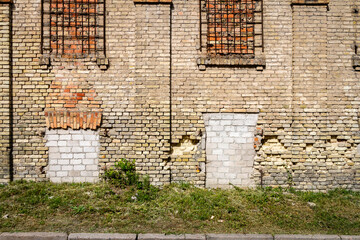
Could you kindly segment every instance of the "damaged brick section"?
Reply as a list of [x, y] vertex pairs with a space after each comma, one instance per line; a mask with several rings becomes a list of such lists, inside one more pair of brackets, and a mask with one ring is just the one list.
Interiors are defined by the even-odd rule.
[[180, 181], [184, 181], [184, 179], [188, 179], [188, 181], [193, 183], [199, 186], [203, 186], [205, 179], [205, 140], [200, 131], [195, 138], [195, 136], [185, 135], [180, 139], [178, 143], [171, 144], [170, 160], [169, 165], [172, 173], [172, 177], [171, 181], [175, 182]]

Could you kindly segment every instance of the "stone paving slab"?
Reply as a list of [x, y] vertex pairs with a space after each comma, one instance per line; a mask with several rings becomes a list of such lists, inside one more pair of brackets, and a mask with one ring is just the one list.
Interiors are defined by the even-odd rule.
[[67, 240], [68, 235], [65, 233], [61, 233], [43, 232], [24, 232], [20, 233], [0, 233], [0, 240]]
[[274, 239], [277, 240], [341, 240], [340, 236], [336, 235], [301, 235], [299, 234], [295, 235], [282, 234], [278, 235], [274, 235]]
[[273, 240], [273, 236], [269, 234], [207, 234], [207, 240]]
[[131, 234], [105, 233], [71, 233], [73, 234], [69, 234], [68, 240], [136, 240], [137, 235], [135, 234]]
[[205, 235], [199, 234], [188, 234], [174, 235], [156, 234], [139, 234], [138, 236], [138, 240], [206, 240], [206, 239]]

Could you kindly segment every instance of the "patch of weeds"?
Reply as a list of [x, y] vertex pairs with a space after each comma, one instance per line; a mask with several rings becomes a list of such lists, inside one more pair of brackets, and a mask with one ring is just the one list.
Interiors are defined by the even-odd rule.
[[155, 187], [150, 184], [150, 181], [148, 176], [146, 176], [142, 178], [142, 180], [137, 182], [136, 187], [135, 194], [137, 202], [138, 201], [147, 201], [155, 199], [156, 196], [159, 191], [159, 188]]
[[336, 233], [341, 231], [347, 234], [347, 233], [351, 232], [352, 229], [360, 229], [360, 222], [356, 220], [356, 222], [352, 221], [346, 217], [341, 216], [341, 213], [337, 212], [337, 213], [330, 211], [319, 211], [315, 213], [315, 217], [312, 224], [321, 228], [325, 229], [330, 233]]
[[103, 177], [108, 182], [121, 188], [125, 188], [127, 186], [131, 186], [137, 184], [139, 180], [139, 174], [136, 173], [135, 160], [131, 161], [130, 161], [126, 159], [121, 159], [120, 161], [116, 162], [112, 168], [106, 170]]
[[260, 207], [266, 206], [271, 203], [272, 204], [274, 203], [283, 201], [284, 198], [283, 189], [279, 188], [274, 188], [269, 187], [265, 188], [259, 188], [252, 191], [248, 191], [240, 192], [244, 195], [248, 202], [250, 202]]
[[230, 201], [229, 202], [228, 196], [221, 191], [215, 192], [209, 191], [205, 189], [194, 188], [190, 188], [183, 192], [173, 192], [172, 198], [166, 200], [170, 201], [175, 202], [174, 209], [172, 210], [176, 215], [180, 216], [185, 219], [208, 220], [213, 218], [220, 219], [226, 212], [226, 208]]
[[183, 182], [183, 181], [177, 184], [179, 185], [177, 185], [180, 189], [185, 190], [189, 189], [194, 186], [187, 182]]
[[122, 159], [115, 163], [114, 167], [109, 169], [105, 171], [104, 175], [104, 179], [111, 184], [122, 189], [130, 187], [131, 196], [127, 199], [130, 201], [147, 201], [151, 200], [155, 198], [159, 190], [157, 187], [151, 185], [150, 181], [148, 176], [141, 177], [136, 171], [135, 160], [131, 161], [126, 159]]
[[321, 192], [302, 192], [298, 191], [300, 192], [295, 192], [295, 194], [299, 196], [301, 200], [305, 201], [306, 202], [316, 202], [324, 198], [327, 198], [326, 194]]
[[49, 197], [48, 203], [49, 207], [53, 209], [57, 209], [58, 208], [66, 205], [66, 202], [62, 197], [58, 196], [56, 197]]
[[73, 214], [80, 214], [86, 211], [86, 210], [85, 206], [81, 205], [79, 206], [72, 206], [71, 208], [73, 212]]

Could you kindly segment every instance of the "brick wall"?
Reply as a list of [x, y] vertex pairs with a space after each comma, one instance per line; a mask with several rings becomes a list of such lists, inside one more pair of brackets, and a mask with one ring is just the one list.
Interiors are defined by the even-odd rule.
[[13, 26], [12, 30], [13, 44], [13, 81], [14, 131], [13, 158], [14, 162], [14, 179], [45, 180], [46, 174], [41, 170], [47, 165], [48, 159], [48, 153], [44, 138], [45, 128], [45, 119], [44, 115], [45, 103], [45, 99], [48, 94], [48, 90], [52, 74], [49, 70], [41, 68], [39, 62], [40, 56], [40, 45], [41, 41], [40, 37], [41, 15], [39, 14], [40, 8], [40, 1], [14, 1], [12, 10], [13, 12]]
[[[206, 55], [200, 45], [200, 13], [198, 1], [173, 1], [173, 8], [167, 0], [149, 4], [145, 1], [117, 0], [106, 2], [106, 56], [109, 61], [108, 70], [100, 67], [96, 58], [89, 57], [76, 60], [49, 55], [49, 63], [41, 65], [41, 7], [39, 2], [34, 0], [17, 0], [13, 9], [13, 57], [14, 125], [14, 179], [45, 180], [49, 157], [45, 129], [89, 129], [100, 134], [98, 166], [101, 172], [120, 158], [136, 159], [137, 170], [149, 174], [154, 184], [162, 184], [177, 181], [189, 181], [203, 187], [206, 183], [206, 131], [203, 115], [209, 113], [258, 114], [252, 181], [259, 185], [286, 187], [290, 185], [298, 189], [324, 190], [339, 187], [359, 190], [360, 158], [357, 149], [360, 143], [359, 128], [359, 72], [354, 70], [352, 60], [359, 27], [353, 9], [359, 5], [358, 1], [344, 0], [321, 1], [314, 5], [307, 1], [275, 0], [264, 1], [264, 70], [253, 65], [239, 66], [212, 65], [200, 70], [196, 59]], [[1, 102], [1, 119], [6, 119], [7, 103]], [[7, 177], [2, 173], [8, 166], [3, 159], [0, 169], [1, 182]], [[6, 78], [0, 89], [0, 96], [7, 96]], [[1, 142], [1, 156], [7, 156], [6, 143]], [[204, 17], [202, 29], [208, 29]]]
[[[327, 5], [321, 5], [313, 6], [305, 5], [293, 5], [293, 97], [292, 101], [293, 109], [293, 124], [292, 122], [293, 136], [292, 155], [290, 166], [293, 180], [304, 186], [301, 188], [318, 189], [326, 188], [327, 184], [331, 184], [325, 180], [332, 177], [327, 168], [331, 167], [327, 164], [322, 165], [326, 160], [326, 143], [328, 111], [327, 102], [327, 86], [326, 82], [328, 73], [327, 68], [327, 38], [328, 34], [327, 29]], [[318, 178], [318, 182], [313, 180]], [[319, 166], [314, 168], [315, 165]]]
[[9, 137], [10, 132], [9, 131], [10, 116], [9, 109], [9, 99], [10, 93], [9, 89], [10, 83], [10, 65], [9, 67], [10, 59], [10, 21], [9, 16], [10, 4], [0, 2], [0, 183], [8, 182], [9, 178], [9, 153], [10, 141]]

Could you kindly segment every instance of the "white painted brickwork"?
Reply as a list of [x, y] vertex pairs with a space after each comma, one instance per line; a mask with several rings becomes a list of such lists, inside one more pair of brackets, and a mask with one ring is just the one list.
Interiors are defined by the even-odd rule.
[[237, 186], [245, 187], [249, 187], [254, 185], [252, 178], [254, 159], [255, 154], [254, 145], [254, 132], [258, 117], [258, 114], [246, 114], [221, 113], [217, 114], [205, 114], [204, 119], [206, 131], [206, 153], [207, 157], [206, 178], [206, 187], [215, 188], [215, 187], [228, 188], [233, 184]]
[[87, 130], [47, 130], [46, 135], [47, 142], [45, 146], [49, 147], [49, 160], [47, 170], [47, 177], [53, 182], [95, 182], [99, 180], [98, 158], [99, 152], [99, 134], [97, 131]]

